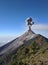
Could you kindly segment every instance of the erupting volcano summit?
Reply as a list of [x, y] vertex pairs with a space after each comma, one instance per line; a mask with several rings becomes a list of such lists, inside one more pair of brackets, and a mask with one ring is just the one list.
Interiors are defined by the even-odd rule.
[[26, 23], [29, 28], [29, 30], [31, 30], [31, 26], [35, 23], [33, 22], [31, 17], [29, 17], [26, 19]]

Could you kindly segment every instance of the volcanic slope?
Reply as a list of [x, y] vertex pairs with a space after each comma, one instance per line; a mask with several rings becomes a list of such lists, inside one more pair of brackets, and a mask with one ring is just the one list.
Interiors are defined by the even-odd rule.
[[24, 33], [24, 34], [10, 42], [0, 48], [0, 65], [41, 65], [42, 64], [43, 65], [48, 63], [48, 39], [43, 36], [39, 34], [36, 34], [32, 31], [29, 30]]

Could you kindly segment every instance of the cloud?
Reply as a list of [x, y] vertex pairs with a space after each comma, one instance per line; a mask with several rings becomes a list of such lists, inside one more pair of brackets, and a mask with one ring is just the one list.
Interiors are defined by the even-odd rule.
[[15, 36], [3, 36], [1, 37], [0, 38], [0, 46], [1, 46], [12, 40], [16, 38]]
[[37, 24], [39, 25], [34, 25], [33, 24], [32, 29], [37, 30], [39, 30], [48, 31], [48, 25], [42, 24]]
[[33, 25], [32, 28], [32, 30], [38, 34], [40, 34], [46, 37], [47, 39], [48, 37], [48, 25], [46, 24], [36, 24], [38, 25]]

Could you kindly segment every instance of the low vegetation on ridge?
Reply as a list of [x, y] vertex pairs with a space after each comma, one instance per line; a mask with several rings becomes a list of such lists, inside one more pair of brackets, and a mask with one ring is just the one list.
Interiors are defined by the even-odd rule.
[[[15, 53], [16, 54], [10, 55], [6, 55], [3, 59], [5, 60], [0, 60], [0, 65], [44, 65], [48, 65], [48, 42], [44, 42], [46, 41], [39, 39], [34, 40], [24, 41], [25, 45], [24, 43], [23, 45], [19, 47]], [[38, 41], [37, 42], [37, 40], [38, 40]], [[41, 43], [41, 44], [40, 45], [40, 43]], [[4, 63], [5, 63], [6, 64], [4, 64]]]

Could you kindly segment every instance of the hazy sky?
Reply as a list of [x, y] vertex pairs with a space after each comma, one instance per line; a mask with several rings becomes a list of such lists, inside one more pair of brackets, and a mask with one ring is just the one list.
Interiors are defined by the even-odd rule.
[[44, 36], [48, 38], [48, 0], [0, 0], [0, 41], [0, 45], [3, 45], [1, 43], [4, 43], [15, 38], [23, 33], [25, 32], [23, 31], [26, 31], [27, 27], [26, 29], [25, 20], [27, 17], [32, 17], [34, 22], [36, 23], [32, 26], [33, 31], [38, 34], [38, 33], [43, 35]]

